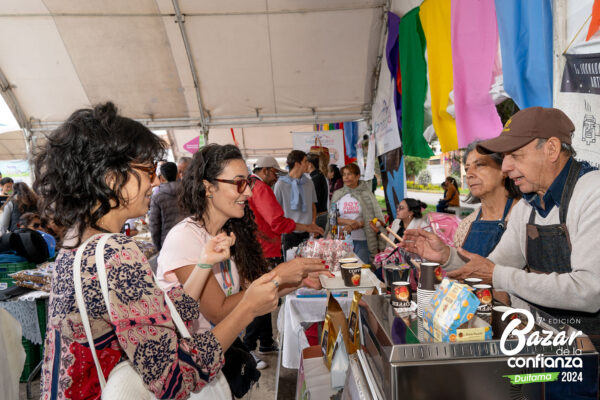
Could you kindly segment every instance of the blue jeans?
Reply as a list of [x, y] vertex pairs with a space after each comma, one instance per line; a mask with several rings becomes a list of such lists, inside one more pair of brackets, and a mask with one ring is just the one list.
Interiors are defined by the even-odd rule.
[[360, 259], [363, 263], [370, 263], [370, 255], [368, 247], [367, 240], [353, 240], [353, 248], [354, 252]]

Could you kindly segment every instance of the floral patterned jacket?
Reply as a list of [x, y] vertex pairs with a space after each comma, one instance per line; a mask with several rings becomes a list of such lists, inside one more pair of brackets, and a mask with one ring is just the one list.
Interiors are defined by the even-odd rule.
[[[97, 353], [105, 378], [122, 359], [129, 359], [149, 389], [159, 398], [185, 399], [191, 391], [198, 391], [218, 374], [224, 362], [222, 348], [211, 331], [192, 335], [191, 339], [185, 339], [179, 336], [165, 302], [163, 291], [155, 284], [149, 264], [133, 239], [120, 234], [111, 236], [105, 245], [105, 260], [111, 308], [110, 315], [106, 310], [96, 273], [95, 250], [98, 237], [91, 240], [82, 257], [82, 281], [83, 293]], [[44, 359], [41, 383], [41, 398], [45, 400], [64, 399], [99, 399], [101, 392], [95, 366], [75, 300], [72, 269], [76, 250], [62, 249], [56, 260], [49, 306]], [[196, 320], [199, 315], [197, 303], [183, 292], [181, 285], [170, 290], [169, 295], [184, 321]]]

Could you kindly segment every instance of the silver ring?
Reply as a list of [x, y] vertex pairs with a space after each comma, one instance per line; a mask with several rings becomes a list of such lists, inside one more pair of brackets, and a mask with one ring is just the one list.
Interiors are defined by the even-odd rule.
[[275, 280], [272, 280], [272, 282], [275, 286], [277, 288], [279, 287], [279, 283]]

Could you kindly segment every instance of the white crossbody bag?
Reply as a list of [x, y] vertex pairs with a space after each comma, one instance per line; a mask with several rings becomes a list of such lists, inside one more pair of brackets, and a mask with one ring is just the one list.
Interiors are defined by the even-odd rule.
[[[81, 261], [83, 253], [87, 245], [97, 235], [93, 235], [78, 248], [73, 265], [73, 276], [76, 302], [79, 310], [86, 335], [95, 364], [102, 392], [101, 399], [106, 400], [133, 400], [144, 399], [153, 400], [157, 398], [145, 387], [141, 377], [134, 368], [130, 360], [125, 360], [116, 365], [110, 373], [107, 380], [104, 378], [96, 352], [82, 291], [81, 270]], [[226, 379], [221, 371], [217, 376], [199, 392], [190, 394], [188, 399], [197, 400], [207, 399], [230, 400], [232, 396]], [[104, 234], [98, 241], [95, 254], [98, 279], [106, 306], [108, 312], [110, 312], [107, 278], [104, 259], [104, 248], [107, 240], [113, 234]], [[183, 338], [191, 338], [191, 336], [169, 296], [165, 294], [165, 300], [171, 314], [172, 320]]]

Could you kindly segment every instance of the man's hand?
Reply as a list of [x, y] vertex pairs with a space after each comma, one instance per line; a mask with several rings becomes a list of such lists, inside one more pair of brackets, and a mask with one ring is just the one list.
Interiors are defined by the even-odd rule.
[[463, 280], [466, 278], [473, 277], [482, 279], [482, 283], [488, 284], [492, 284], [493, 273], [495, 264], [486, 258], [476, 254], [467, 251], [463, 249], [458, 249], [458, 253], [463, 257], [469, 259], [467, 263], [457, 270], [447, 272], [447, 277], [454, 279]]
[[301, 231], [305, 231], [305, 232], [323, 235], [324, 231], [321, 227], [314, 223], [310, 224], [301, 224], [297, 223], [296, 225], [296, 229]]
[[450, 249], [435, 233], [429, 232], [422, 229], [412, 230], [406, 230], [403, 236], [404, 241], [398, 244], [398, 245], [408, 251], [416, 254], [423, 258], [433, 262], [437, 262], [441, 264], [445, 263], [448, 259], [450, 254]]

